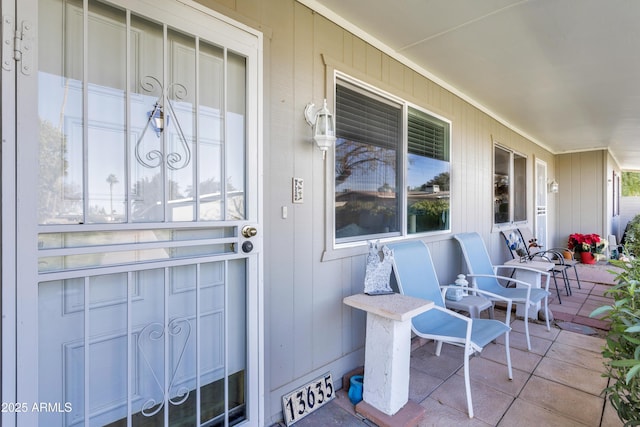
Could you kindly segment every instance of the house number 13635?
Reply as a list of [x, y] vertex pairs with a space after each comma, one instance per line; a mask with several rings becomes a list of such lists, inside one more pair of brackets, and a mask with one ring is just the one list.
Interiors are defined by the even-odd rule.
[[287, 426], [289, 426], [300, 419], [322, 406], [326, 403], [333, 399], [335, 394], [331, 374], [329, 373], [321, 377], [282, 397], [284, 419]]

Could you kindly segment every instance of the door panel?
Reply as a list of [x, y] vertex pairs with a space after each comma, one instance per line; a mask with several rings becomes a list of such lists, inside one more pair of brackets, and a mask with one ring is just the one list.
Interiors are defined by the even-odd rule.
[[[257, 419], [260, 401], [259, 338], [261, 235], [245, 238], [240, 231], [246, 224], [260, 229], [258, 120], [260, 37], [176, 1], [118, 0], [108, 3], [91, 0], [29, 0], [38, 22], [38, 73], [32, 80], [19, 75], [16, 82], [34, 90], [37, 111], [18, 108], [17, 142], [31, 157], [18, 165], [16, 184], [38, 212], [18, 219], [18, 228], [35, 237], [17, 251], [22, 298], [16, 303], [17, 359], [35, 357], [37, 366], [17, 364], [17, 398], [31, 402], [50, 402], [56, 409], [2, 418], [9, 426], [111, 426], [232, 425]], [[39, 138], [20, 138], [32, 131], [36, 122]], [[241, 243], [251, 240], [254, 250], [244, 253]]]

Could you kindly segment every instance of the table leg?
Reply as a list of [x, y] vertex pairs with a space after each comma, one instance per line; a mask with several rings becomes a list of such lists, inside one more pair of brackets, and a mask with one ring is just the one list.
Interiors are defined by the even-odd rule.
[[[541, 283], [540, 279], [541, 277], [540, 273], [524, 270], [516, 270], [515, 278], [531, 284], [533, 288], [541, 288]], [[539, 302], [530, 306], [528, 314], [529, 318], [534, 320], [538, 319], [538, 313], [541, 308], [541, 303]], [[516, 304], [516, 315], [524, 318], [525, 310], [524, 304]], [[522, 287], [520, 284], [518, 287]]]

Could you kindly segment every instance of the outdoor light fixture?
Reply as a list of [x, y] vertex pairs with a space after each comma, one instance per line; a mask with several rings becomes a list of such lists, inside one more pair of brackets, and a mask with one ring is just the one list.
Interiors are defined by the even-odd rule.
[[336, 139], [335, 134], [335, 124], [333, 116], [329, 111], [327, 107], [327, 102], [325, 98], [323, 107], [315, 111], [314, 110], [315, 105], [312, 103], [307, 104], [304, 111], [305, 118], [307, 122], [313, 128], [313, 138], [318, 147], [323, 153], [323, 158], [325, 158], [326, 152], [334, 143]]
[[148, 117], [150, 121], [150, 124], [157, 136], [159, 137], [168, 123], [169, 116], [166, 117], [166, 123], [165, 120], [165, 115], [161, 105], [156, 102], [152, 111], [148, 112]]
[[[165, 90], [160, 81], [152, 76], [145, 76], [140, 83], [142, 89], [146, 92], [159, 94], [151, 110], [147, 112], [147, 121], [137, 140], [135, 151], [136, 160], [143, 166], [149, 168], [155, 168], [165, 164], [170, 170], [179, 170], [189, 165], [191, 158], [191, 151], [172, 104], [169, 98], [169, 93], [173, 94], [173, 99], [179, 101], [185, 98], [187, 94], [185, 86], [179, 83], [172, 83]], [[169, 145], [161, 136], [169, 126], [172, 115], [175, 130], [172, 134], [177, 136], [178, 146], [174, 151], [169, 151], [170, 146], [172, 150], [176, 145]], [[143, 143], [146, 133], [150, 127], [155, 134], [158, 140]]]
[[559, 184], [555, 180], [550, 181], [548, 185], [548, 192], [553, 193], [558, 193], [559, 189]]

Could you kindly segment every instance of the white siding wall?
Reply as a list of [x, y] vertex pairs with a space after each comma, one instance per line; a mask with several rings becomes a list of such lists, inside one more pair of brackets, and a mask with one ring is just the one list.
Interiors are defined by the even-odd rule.
[[[310, 140], [310, 130], [303, 118], [303, 109], [308, 102], [321, 103], [323, 98], [334, 98], [324, 58], [329, 58], [335, 67], [380, 88], [413, 102], [452, 121], [452, 232], [477, 231], [483, 236], [495, 261], [502, 261], [506, 254], [498, 233], [492, 229], [493, 205], [492, 171], [493, 140], [527, 156], [528, 218], [533, 224], [533, 178], [534, 160], [537, 156], [548, 163], [550, 180], [555, 169], [554, 156], [444, 89], [304, 6], [292, 0], [256, 0], [234, 1], [199, 0], [202, 4], [265, 32], [265, 163], [264, 167], [265, 209], [265, 319], [266, 420], [278, 421], [281, 408], [281, 396], [319, 375], [331, 370], [338, 387], [343, 373], [363, 364], [365, 314], [342, 305], [343, 297], [362, 291], [364, 271], [364, 245], [358, 254], [322, 262], [327, 230], [325, 226], [327, 173], [333, 175], [333, 165], [325, 166], [321, 153]], [[459, 250], [449, 234], [428, 239], [441, 282], [451, 282], [463, 267]], [[304, 204], [291, 204], [291, 182], [293, 176], [304, 179]], [[552, 213], [549, 224], [549, 236], [553, 240], [555, 230]], [[288, 210], [288, 218], [282, 218], [282, 207]]]

